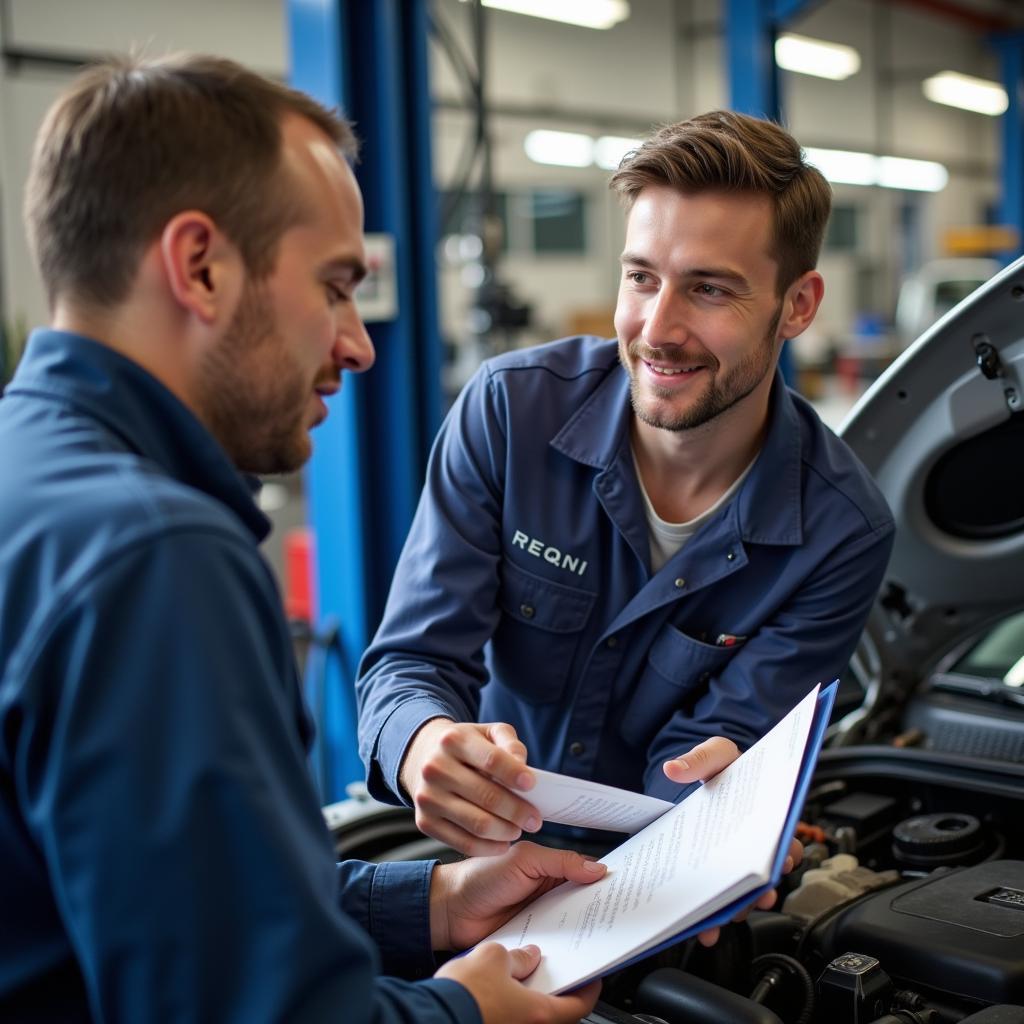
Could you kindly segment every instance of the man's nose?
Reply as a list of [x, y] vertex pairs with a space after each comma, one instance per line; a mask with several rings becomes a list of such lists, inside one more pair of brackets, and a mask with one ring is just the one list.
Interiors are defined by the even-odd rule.
[[375, 349], [364, 323], [355, 310], [353, 305], [350, 315], [346, 316], [339, 325], [333, 353], [334, 362], [340, 369], [355, 373], [360, 373], [370, 369], [375, 361]]
[[673, 290], [664, 287], [648, 301], [643, 331], [644, 341], [653, 346], [660, 344], [683, 344], [688, 337], [689, 328], [685, 301]]

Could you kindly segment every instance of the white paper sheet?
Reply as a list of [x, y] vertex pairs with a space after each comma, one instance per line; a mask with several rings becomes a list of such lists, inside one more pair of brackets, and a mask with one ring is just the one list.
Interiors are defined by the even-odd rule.
[[544, 820], [557, 823], [622, 832], [632, 835], [652, 822], [674, 806], [671, 802], [596, 783], [538, 769], [531, 769], [537, 780], [533, 789], [515, 791], [537, 808]]
[[532, 989], [561, 993], [603, 973], [696, 924], [769, 880], [816, 708], [817, 687], [787, 717], [729, 767], [603, 859], [610, 871], [601, 881], [588, 886], [565, 883], [538, 899], [488, 938], [511, 948], [535, 942], [544, 954], [540, 965], [525, 983]]

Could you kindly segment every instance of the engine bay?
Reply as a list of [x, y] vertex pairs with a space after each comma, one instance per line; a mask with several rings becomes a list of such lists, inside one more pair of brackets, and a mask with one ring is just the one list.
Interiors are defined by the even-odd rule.
[[776, 910], [753, 912], [746, 921], [725, 928], [717, 945], [706, 950], [693, 940], [608, 978], [594, 1022], [663, 1021], [667, 1024], [726, 1021], [795, 1024], [1011, 1024], [1024, 1021], [1024, 817], [1021, 813], [1024, 773], [1019, 766], [920, 750], [867, 747], [824, 751], [804, 811], [799, 835], [805, 845], [804, 863], [783, 881]]

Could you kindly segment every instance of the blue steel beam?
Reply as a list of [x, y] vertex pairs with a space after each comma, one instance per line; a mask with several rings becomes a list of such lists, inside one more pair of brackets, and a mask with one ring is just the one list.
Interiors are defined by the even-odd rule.
[[[730, 105], [733, 110], [761, 117], [782, 121], [782, 114], [778, 68], [775, 61], [774, 50], [777, 31], [785, 22], [820, 0], [726, 0], [726, 44]], [[796, 380], [796, 372], [789, 346], [784, 344], [780, 357], [780, 367], [786, 382], [792, 386]]]
[[1000, 209], [1000, 222], [1014, 227], [1018, 234], [1018, 246], [1016, 251], [1001, 254], [1007, 264], [1024, 250], [1024, 33], [1016, 33], [997, 37], [993, 42], [1000, 54], [1003, 84], [1008, 96], [1008, 107], [1002, 117], [1001, 132], [1001, 160], [1002, 182]]
[[314, 536], [318, 636], [339, 629], [340, 656], [326, 659], [325, 676], [314, 686], [321, 696], [318, 727], [325, 746], [320, 794], [325, 801], [341, 798], [347, 783], [364, 777], [356, 752], [353, 671], [380, 618], [393, 569], [413, 515], [429, 445], [441, 418], [440, 337], [438, 326], [434, 250], [436, 240], [427, 83], [426, 0], [288, 0], [292, 83], [353, 120], [363, 143], [356, 173], [364, 198], [367, 232], [384, 232], [394, 237], [399, 315], [393, 320], [368, 325], [380, 362], [368, 375], [346, 379], [327, 420], [314, 435], [314, 455], [306, 475], [309, 517]]
[[774, 57], [774, 48], [776, 25], [770, 0], [728, 0], [726, 11], [726, 42], [730, 105], [732, 109], [755, 116], [778, 119], [780, 115], [780, 103], [777, 68]]

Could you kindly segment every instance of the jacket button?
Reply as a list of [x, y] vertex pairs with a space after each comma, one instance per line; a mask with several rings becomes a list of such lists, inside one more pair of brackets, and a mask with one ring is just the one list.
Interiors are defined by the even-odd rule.
[[678, 589], [684, 588], [686, 584], [686, 580], [682, 578], [677, 578], [674, 582], [674, 586]]
[[731, 551], [727, 553], [726, 557], [728, 561], [731, 561], [735, 559], [735, 553]]
[[609, 648], [615, 648], [618, 643], [618, 636], [612, 636], [606, 639], [606, 646]]
[[535, 608], [531, 605], [524, 603], [520, 605], [520, 612], [523, 616], [525, 618], [529, 619], [533, 617], [535, 613]]
[[585, 747], [583, 743], [579, 741], [575, 741], [570, 744], [569, 751], [572, 756], [579, 757], [584, 753]]

